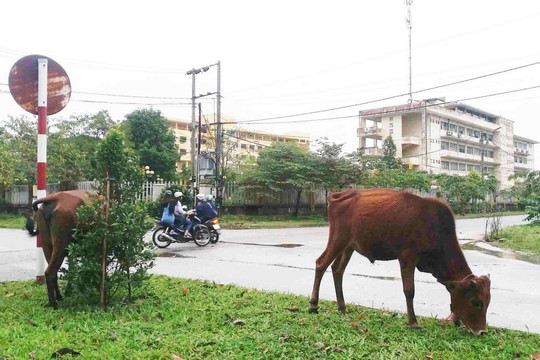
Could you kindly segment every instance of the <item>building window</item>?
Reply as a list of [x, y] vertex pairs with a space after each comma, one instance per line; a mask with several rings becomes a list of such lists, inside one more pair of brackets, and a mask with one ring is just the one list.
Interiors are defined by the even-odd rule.
[[476, 130], [474, 130], [474, 137], [476, 138], [480, 138], [480, 132]]
[[473, 147], [467, 146], [466, 150], [467, 154], [471, 154], [472, 155], [474, 151]]
[[458, 132], [458, 128], [456, 124], [450, 124], [450, 130], [457, 133]]
[[249, 146], [250, 150], [255, 150], [255, 145], [251, 145]]
[[467, 164], [467, 171], [470, 171], [474, 169], [473, 165], [469, 164]]
[[445, 170], [449, 169], [449, 162], [447, 161], [441, 161], [441, 165], [442, 169], [447, 169]]
[[475, 136], [474, 135], [474, 133], [473, 129], [467, 128], [467, 135], [471, 137]]
[[475, 165], [474, 167], [475, 171], [480, 172], [481, 172], [481, 169], [480, 165]]
[[459, 144], [458, 151], [461, 153], [465, 153], [465, 145]]
[[491, 150], [487, 152], [487, 157], [492, 158], [494, 158], [494, 151], [491, 151]]
[[493, 135], [492, 134], [488, 134], [487, 137], [487, 139], [491, 142], [493, 142]]
[[247, 144], [241, 144], [241, 149], [247, 149]]
[[457, 144], [455, 143], [450, 143], [449, 146], [449, 150], [452, 151], [457, 152]]
[[458, 163], [452, 162], [450, 162], [450, 170], [458, 170]]
[[187, 150], [185, 149], [180, 149], [179, 152], [181, 156], [185, 155], [187, 154]]
[[462, 171], [466, 171], [466, 164], [462, 163], [459, 163], [459, 170]]
[[186, 143], [187, 141], [187, 137], [182, 136], [179, 138], [179, 142], [182, 143]]
[[441, 129], [445, 130], [449, 130], [448, 129], [449, 124], [446, 122], [441, 122]]
[[389, 126], [391, 128], [393, 128], [393, 123], [390, 123]]
[[441, 141], [441, 149], [444, 150], [448, 150], [449, 148], [449, 143], [445, 141]]
[[461, 126], [459, 126], [458, 131], [459, 133], [463, 135], [464, 133], [465, 135], [465, 127]]
[[480, 156], [481, 155], [481, 151], [480, 148], [474, 148], [474, 155]]

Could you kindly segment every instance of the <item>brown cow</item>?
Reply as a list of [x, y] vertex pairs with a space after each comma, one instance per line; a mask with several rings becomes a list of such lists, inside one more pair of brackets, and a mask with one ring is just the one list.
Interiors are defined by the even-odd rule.
[[351, 190], [330, 194], [328, 210], [330, 226], [327, 248], [316, 261], [316, 272], [312, 296], [310, 300], [310, 312], [317, 312], [318, 306], [320, 282], [327, 268], [331, 263], [339, 311], [345, 312], [345, 305], [342, 288], [343, 274], [352, 254], [355, 250], [366, 257], [372, 262], [376, 260], [399, 260], [408, 314], [408, 322], [411, 327], [418, 327], [413, 305], [414, 292], [414, 272], [417, 267], [419, 271], [431, 273], [440, 282], [446, 286], [451, 296], [451, 314], [449, 318], [462, 320], [469, 330], [477, 334], [486, 333], [486, 311], [490, 301], [490, 276], [474, 276], [467, 263], [457, 241], [454, 218], [451, 209], [441, 200], [434, 198], [423, 198], [404, 192], [387, 189]]
[[[37, 223], [37, 231], [33, 232], [34, 222], [29, 218], [27, 222], [27, 228], [31, 235], [35, 235], [39, 232], [41, 238], [43, 251], [48, 265], [45, 271], [45, 275], [48, 293], [49, 305], [56, 309], [57, 305], [57, 300], [61, 299], [57, 278], [57, 273], [61, 266], [66, 255], [66, 250], [67, 246], [72, 239], [72, 231], [76, 221], [76, 211], [78, 207], [85, 204], [90, 196], [88, 192], [77, 190], [54, 193], [34, 202], [32, 206], [35, 213], [34, 218]], [[43, 205], [38, 209], [39, 203]]]

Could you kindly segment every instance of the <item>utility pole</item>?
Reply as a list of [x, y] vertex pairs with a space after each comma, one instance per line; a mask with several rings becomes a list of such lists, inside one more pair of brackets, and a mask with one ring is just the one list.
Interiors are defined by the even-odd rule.
[[216, 156], [215, 168], [216, 174], [216, 205], [218, 212], [221, 208], [222, 200], [222, 191], [223, 183], [222, 170], [223, 168], [221, 163], [223, 148], [222, 134], [221, 121], [221, 69], [220, 60], [217, 63], [217, 95], [216, 118], [217, 125], [216, 132], [216, 148], [215, 152]]
[[487, 134], [481, 134], [481, 141], [480, 139], [481, 145], [481, 174], [482, 182], [484, 179], [484, 158], [485, 148], [484, 144], [486, 137]]
[[192, 78], [192, 113], [191, 136], [191, 188], [193, 203], [193, 208], [195, 206], [196, 184], [197, 179], [196, 178], [196, 162], [199, 159], [196, 159], [195, 150], [196, 135], [195, 130], [196, 130], [195, 117], [196, 107], [195, 102], [196, 98], [195, 91], [195, 81], [196, 69], [191, 69], [193, 70], [187, 72], [187, 76], [191, 74]]
[[408, 29], [409, 47], [409, 103], [413, 103], [412, 92], [412, 23], [411, 8], [413, 0], [405, 0], [405, 2], [407, 6], [407, 11], [406, 24]]

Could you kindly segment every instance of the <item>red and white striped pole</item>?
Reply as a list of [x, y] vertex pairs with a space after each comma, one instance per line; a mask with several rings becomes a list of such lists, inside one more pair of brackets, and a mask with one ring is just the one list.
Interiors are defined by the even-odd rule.
[[[37, 197], [38, 199], [46, 197], [46, 174], [47, 152], [47, 93], [48, 71], [48, 59], [39, 58], [38, 61], [38, 137], [37, 142], [38, 146], [37, 151]], [[44, 254], [42, 250], [41, 236], [38, 233], [37, 240], [37, 268], [36, 281], [41, 282], [45, 280], [45, 261]]]

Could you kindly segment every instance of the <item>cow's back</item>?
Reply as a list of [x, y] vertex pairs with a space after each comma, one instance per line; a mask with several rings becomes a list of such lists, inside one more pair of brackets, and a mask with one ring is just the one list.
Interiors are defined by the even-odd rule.
[[450, 210], [445, 204], [435, 199], [423, 199], [407, 192], [388, 189], [370, 189], [366, 190], [350, 190], [332, 194], [329, 198], [329, 211], [330, 233], [339, 238], [338, 242], [350, 242], [350, 246], [371, 260], [389, 260], [399, 258], [404, 251], [430, 251], [442, 246], [442, 242], [449, 239], [448, 234], [455, 233], [454, 219]]

